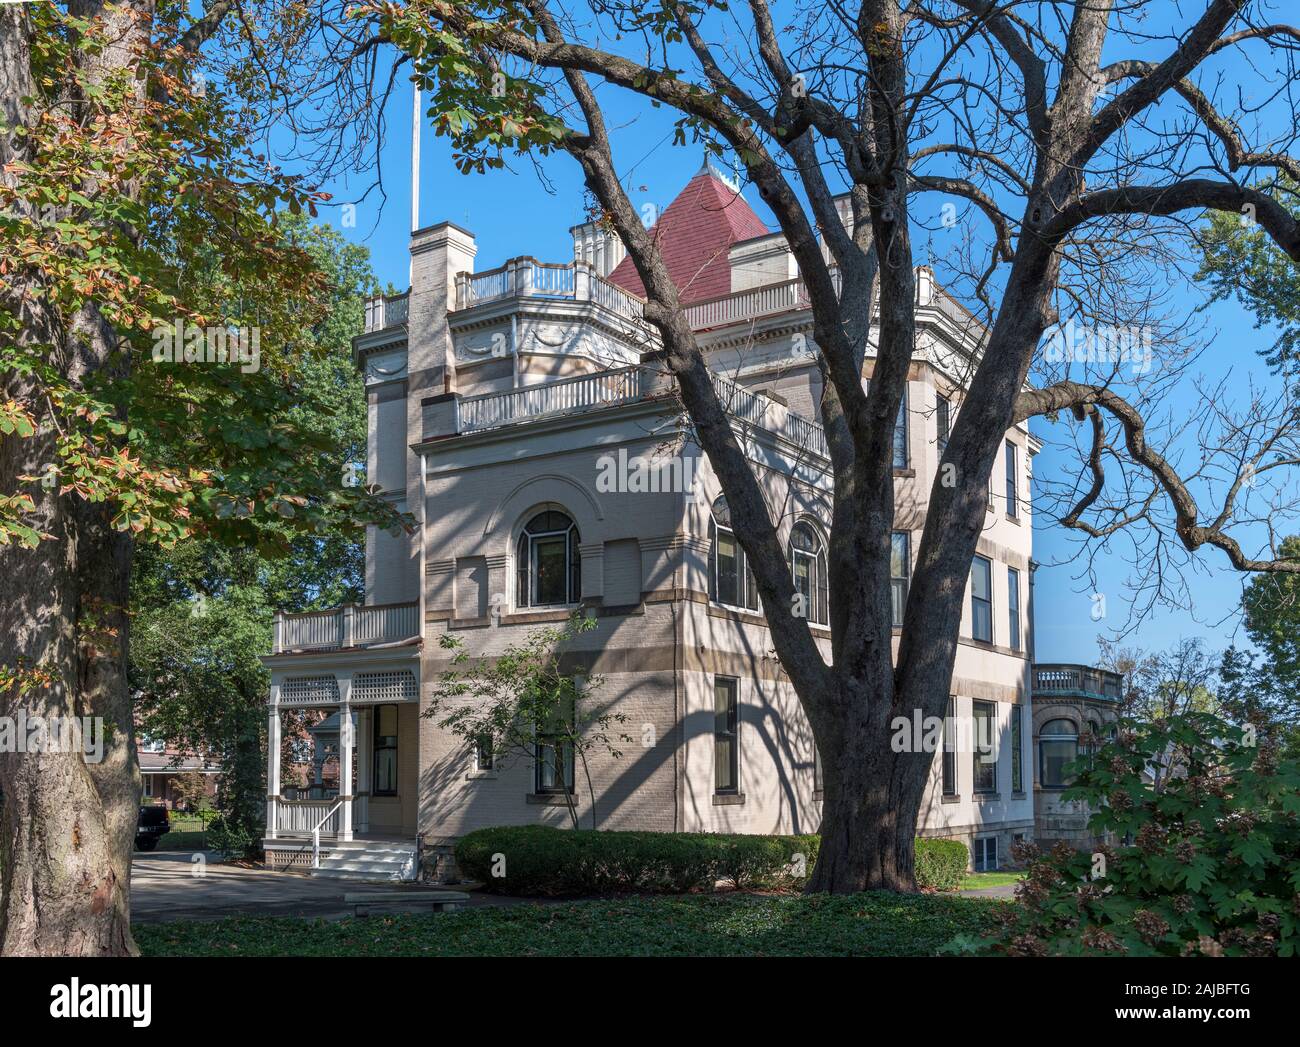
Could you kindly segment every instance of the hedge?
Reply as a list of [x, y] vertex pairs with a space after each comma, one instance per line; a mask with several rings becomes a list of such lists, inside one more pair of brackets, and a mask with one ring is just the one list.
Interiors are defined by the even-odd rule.
[[[714, 889], [720, 881], [738, 888], [800, 887], [815, 864], [820, 837], [813, 835], [777, 836], [734, 834], [700, 834], [574, 830], [537, 826], [487, 828], [464, 835], [455, 846], [456, 860], [463, 877], [482, 882], [488, 891], [521, 896], [563, 896], [628, 892], [675, 893]], [[917, 884], [939, 890], [955, 889], [966, 869], [966, 849], [961, 843], [944, 840], [917, 840]]]

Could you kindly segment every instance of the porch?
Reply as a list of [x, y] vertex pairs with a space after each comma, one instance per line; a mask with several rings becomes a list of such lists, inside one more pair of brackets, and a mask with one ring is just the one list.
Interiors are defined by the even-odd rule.
[[[344, 620], [337, 610], [312, 617], [295, 616], [297, 621], [312, 621], [310, 628], [277, 629], [277, 653], [263, 659], [272, 672], [268, 712], [268, 747], [265, 845], [270, 866], [319, 866], [323, 855], [366, 842], [384, 851], [390, 845], [413, 849], [417, 828], [419, 643], [342, 648], [319, 622]], [[286, 635], [292, 635], [296, 650], [283, 652]]]

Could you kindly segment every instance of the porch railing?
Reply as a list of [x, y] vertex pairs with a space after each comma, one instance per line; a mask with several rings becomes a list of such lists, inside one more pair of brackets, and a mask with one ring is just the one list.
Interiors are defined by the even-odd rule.
[[1044, 663], [1033, 666], [1033, 691], [1039, 695], [1066, 694], [1090, 696], [1118, 701], [1122, 696], [1122, 676], [1114, 672], [1084, 665], [1057, 663]]
[[351, 605], [314, 612], [276, 615], [273, 653], [292, 650], [313, 650], [347, 648], [408, 639], [419, 635], [418, 602], [396, 604], [374, 605]]
[[276, 803], [276, 831], [281, 834], [308, 834], [319, 831], [335, 835], [340, 829], [339, 811], [342, 803], [336, 797], [319, 800], [286, 800], [282, 798]]

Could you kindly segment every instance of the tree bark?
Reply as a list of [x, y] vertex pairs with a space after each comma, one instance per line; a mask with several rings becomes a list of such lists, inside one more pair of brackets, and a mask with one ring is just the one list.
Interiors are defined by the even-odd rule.
[[[40, 475], [57, 463], [57, 433], [35, 378], [10, 373], [4, 377], [0, 395], [26, 404], [38, 420], [35, 436], [0, 438], [0, 491], [27, 490], [36, 502], [31, 524], [49, 537], [32, 550], [7, 545], [0, 554], [0, 665], [18, 678], [0, 698], [0, 709], [19, 726], [88, 718], [102, 730], [102, 759], [88, 759], [84, 751], [0, 752], [0, 866], [0, 955], [128, 955], [136, 952], [129, 925], [130, 865], [140, 792], [126, 665], [127, 606], [132, 539], [111, 526], [112, 507], [60, 494], [58, 487], [24, 483], [19, 477]], [[16, 303], [24, 325], [18, 339], [30, 345], [52, 345], [51, 362], [75, 384], [100, 371], [127, 367], [113, 335], [92, 306], [61, 325], [45, 302], [39, 275], [21, 271], [9, 273], [5, 294]], [[30, 125], [27, 98], [35, 96], [30, 69], [31, 27], [26, 7], [0, 6], [0, 115], [7, 124]], [[80, 4], [78, 13], [106, 17], [113, 43], [85, 63], [89, 81], [125, 64], [148, 23], [137, 10]], [[0, 164], [21, 157], [23, 139], [0, 141]]]

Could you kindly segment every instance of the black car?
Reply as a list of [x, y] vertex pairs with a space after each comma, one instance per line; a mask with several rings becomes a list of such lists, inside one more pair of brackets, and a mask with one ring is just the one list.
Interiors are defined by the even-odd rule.
[[167, 808], [162, 806], [141, 806], [135, 838], [135, 847], [142, 851], [151, 851], [155, 849], [160, 838], [170, 830], [170, 821]]

